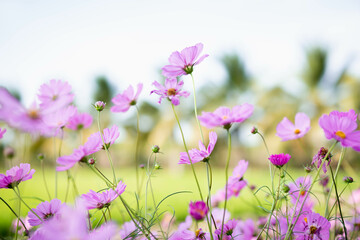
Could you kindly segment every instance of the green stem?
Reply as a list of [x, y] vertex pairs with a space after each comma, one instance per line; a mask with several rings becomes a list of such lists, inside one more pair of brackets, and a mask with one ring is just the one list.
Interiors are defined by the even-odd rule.
[[[344, 159], [346, 151], [346, 148], [343, 147], [341, 150], [341, 152], [338, 163], [335, 173], [334, 178], [337, 179], [337, 177], [340, 167], [341, 164], [343, 159]], [[327, 196], [325, 212], [324, 216], [326, 217], [324, 218], [329, 218], [329, 211], [328, 213], [329, 202], [334, 185], [334, 183], [333, 181], [331, 187]]]
[[[328, 151], [319, 167], [314, 179], [308, 190], [306, 194], [299, 210], [299, 212], [301, 212], [305, 203], [305, 202], [309, 195], [320, 173], [321, 170], [322, 172], [322, 167], [329, 155], [331, 153], [338, 142], [339, 141], [335, 141]], [[300, 214], [298, 214], [293, 224], [290, 224], [289, 225], [287, 233], [285, 237], [285, 240], [288, 240], [292, 231], [298, 220], [300, 216]], [[290, 223], [292, 223], [292, 222], [294, 215], [293, 216], [290, 221]]]
[[191, 72], [190, 76], [191, 74], [193, 88], [194, 102], [194, 108], [195, 118], [197, 122], [197, 123], [200, 133], [203, 144], [204, 143], [204, 139], [202, 129], [200, 123], [198, 119], [197, 108], [196, 98], [195, 83], [194, 78]]
[[103, 136], [101, 127], [100, 122], [100, 111], [98, 111], [98, 125], [99, 133], [101, 137], [104, 149], [105, 149], [106, 153], [112, 169], [113, 175], [113, 182], [115, 186], [117, 182], [117, 180], [114, 167], [113, 164], [113, 162], [108, 149], [107, 145], [105, 144]]
[[47, 194], [49, 198], [49, 201], [52, 199], [49, 191], [45, 175], [44, 165], [44, 161], [42, 158], [41, 163], [42, 175], [44, 184]]
[[[28, 231], [28, 230], [25, 225], [23, 221], [21, 220], [20, 215], [20, 211], [19, 213], [19, 217], [16, 213], [6, 201], [1, 197], [0, 198], [0, 199], [11, 211], [16, 217], [17, 218], [18, 218], [21, 223], [26, 231]], [[17, 233], [17, 230], [16, 231]]]
[[228, 149], [226, 165], [225, 170], [225, 178], [226, 182], [225, 189], [225, 199], [223, 215], [222, 219], [222, 223], [220, 239], [222, 239], [225, 217], [226, 210], [228, 198], [228, 171], [230, 159], [231, 153], [231, 134], [229, 130], [230, 129], [227, 129], [228, 141]]
[[38, 217], [41, 222], [43, 222], [42, 218], [37, 215], [32, 209], [33, 208], [31, 208], [27, 205], [25, 201], [24, 202], [20, 195], [20, 191], [18, 187], [16, 187], [18, 191], [18, 193], [15, 189], [15, 188], [13, 189], [15, 193], [19, 199], [36, 217]]
[[[274, 191], [274, 185], [273, 181], [272, 166], [270, 160], [268, 163], [269, 167], [270, 177], [272, 181], [272, 191]], [[266, 142], [265, 139], [261, 133], [257, 131], [257, 135], [258, 133], [261, 138], [264, 144], [268, 154], [269, 157], [270, 155], [270, 153]]]
[[137, 135], [135, 149], [135, 161], [136, 179], [136, 183], [138, 196], [140, 196], [140, 191], [141, 189], [139, 187], [139, 155], [138, 151], [139, 152], [140, 134], [140, 128], [139, 126], [140, 116], [138, 107], [136, 105], [137, 117]]
[[181, 133], [182, 139], [184, 146], [186, 152], [189, 159], [192, 170], [197, 186], [200, 196], [200, 197], [203, 202], [203, 196], [200, 187], [195, 170], [193, 164], [193, 163], [189, 154], [187, 146], [185, 140], [183, 132], [177, 115], [173, 104], [171, 102], [172, 109], [177, 122]]

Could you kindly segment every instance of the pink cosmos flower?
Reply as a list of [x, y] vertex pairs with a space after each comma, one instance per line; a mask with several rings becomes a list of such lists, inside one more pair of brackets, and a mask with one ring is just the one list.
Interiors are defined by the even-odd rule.
[[295, 125], [291, 122], [287, 119], [289, 118], [284, 117], [282, 121], [278, 124], [276, 129], [277, 131], [276, 135], [283, 139], [282, 140], [282, 141], [286, 141], [295, 139], [303, 137], [309, 130], [310, 128], [310, 118], [304, 113], [300, 112], [296, 114], [295, 119]]
[[[234, 239], [233, 232], [234, 234], [234, 230], [238, 223], [239, 222], [235, 219], [232, 219], [228, 221], [224, 224], [223, 230], [221, 229], [221, 225], [216, 229], [214, 233], [215, 233], [215, 239], [220, 239], [221, 233], [222, 235], [222, 240], [227, 240]], [[236, 237], [235, 238], [236, 240]]]
[[72, 117], [76, 114], [77, 110], [75, 106], [69, 106], [62, 108], [52, 113], [50, 113], [44, 116], [43, 120], [45, 124], [49, 127], [53, 129], [53, 133], [55, 137], [61, 135], [61, 131], [69, 121], [71, 117]]
[[256, 230], [257, 230], [257, 228], [253, 220], [252, 219], [248, 219], [244, 221], [239, 221], [235, 229], [234, 230], [233, 236], [237, 236], [238, 237], [234, 239], [245, 240], [253, 240], [257, 239], [257, 236], [258, 234]]
[[300, 177], [295, 180], [295, 183], [289, 183], [288, 185], [290, 189], [289, 194], [291, 198], [291, 201], [294, 205], [296, 202], [298, 197], [299, 199], [298, 207], [301, 206], [304, 201], [306, 201], [305, 202], [304, 206], [310, 208], [313, 206], [313, 203], [309, 197], [306, 200], [305, 197], [310, 187], [312, 182], [311, 178], [309, 177], [303, 178], [305, 177]]
[[132, 85], [131, 85], [121, 94], [116, 95], [113, 99], [112, 97], [112, 101], [115, 106], [111, 107], [111, 111], [115, 113], [118, 112], [127, 112], [131, 105], [136, 105], [137, 99], [142, 90], [143, 86], [142, 82], [137, 85], [137, 91], [135, 94]]
[[295, 236], [296, 236], [296, 239], [303, 240], [320, 240], [329, 239], [330, 235], [330, 229], [331, 225], [329, 221], [324, 217], [317, 213], [311, 212], [298, 220], [295, 226], [293, 231]]
[[85, 206], [88, 210], [93, 209], [101, 209], [105, 207], [109, 207], [112, 201], [113, 201], [120, 195], [125, 191], [126, 185], [121, 181], [120, 181], [117, 186], [115, 190], [111, 189], [104, 191], [99, 193], [92, 190], [90, 190], [88, 194], [83, 194], [82, 197], [84, 200]]
[[39, 225], [57, 215], [62, 206], [63, 205], [59, 199], [52, 199], [50, 202], [46, 201], [41, 203], [35, 208], [31, 209], [43, 220], [41, 221], [33, 212], [29, 211], [28, 216], [29, 220], [28, 221], [31, 226], [35, 226]]
[[288, 154], [280, 153], [282, 154], [275, 154], [271, 155], [268, 159], [269, 159], [271, 163], [277, 167], [281, 168], [283, 166], [290, 160], [291, 156]]
[[[316, 163], [317, 168], [319, 168], [327, 153], [328, 153], [328, 149], [321, 147], [317, 154], [315, 155], [314, 156], [311, 164], [315, 165]], [[330, 154], [329, 154], [326, 160], [327, 162], [323, 164], [322, 169], [323, 167], [323, 172], [325, 173], [327, 172], [327, 168], [326, 167], [330, 165], [332, 155]]]
[[[19, 235], [22, 235], [24, 232], [27, 236], [28, 234], [28, 232], [32, 227], [29, 223], [28, 221], [28, 217], [25, 218], [21, 217], [20, 218], [22, 222], [22, 224], [20, 221], [18, 226], [18, 220], [17, 218], [12, 221], [11, 227], [11, 231], [15, 233], [17, 231]], [[24, 226], [25, 224], [25, 228]], [[26, 231], [27, 229], [28, 231]]]
[[[212, 216], [217, 228], [219, 228], [221, 226], [223, 218], [224, 210], [224, 209], [217, 208], [213, 208], [212, 211]], [[224, 221], [226, 222], [230, 219], [231, 215], [229, 211], [226, 210], [225, 213], [225, 217]], [[209, 216], [210, 218], [210, 215]]]
[[208, 54], [203, 55], [198, 59], [199, 56], [202, 51], [203, 47], [203, 43], [199, 43], [194, 46], [188, 47], [182, 50], [181, 53], [177, 51], [172, 53], [169, 58], [170, 65], [167, 65], [162, 68], [162, 74], [167, 77], [177, 77], [182, 75], [191, 74], [193, 71], [193, 67], [198, 64], [202, 62], [205, 58], [209, 56]]
[[71, 86], [67, 82], [59, 80], [50, 80], [49, 84], [44, 84], [40, 86], [38, 97], [40, 101], [40, 106], [46, 113], [53, 112], [54, 112], [66, 106], [72, 102], [74, 98], [74, 96], [71, 92]]
[[250, 104], [245, 103], [245, 104], [234, 106], [232, 110], [226, 107], [220, 107], [213, 112], [214, 113], [207, 112], [203, 112], [201, 116], [198, 117], [202, 125], [208, 128], [211, 128], [219, 126], [228, 129], [230, 128], [232, 124], [236, 122], [240, 123], [242, 122], [251, 116], [253, 112], [253, 106]]
[[328, 115], [324, 114], [319, 120], [319, 125], [323, 128], [325, 135], [327, 139], [334, 139], [340, 142], [343, 147], [352, 147], [355, 151], [360, 151], [360, 131], [356, 131], [357, 127], [356, 114], [354, 118], [354, 110], [350, 110], [349, 112], [343, 112], [333, 111]]
[[90, 127], [93, 121], [93, 119], [91, 115], [87, 113], [77, 113], [71, 117], [68, 122], [66, 126], [68, 128], [74, 130], [74, 131], [83, 129], [88, 128]]
[[[107, 149], [108, 148], [110, 147], [110, 145], [114, 144], [114, 143], [119, 136], [120, 135], [119, 130], [119, 128], [115, 125], [114, 125], [110, 128], [105, 128], [103, 131], [103, 139]], [[93, 140], [97, 142], [100, 141], [101, 143], [102, 144], [102, 139], [100, 135], [100, 132], [99, 132], [92, 134], [89, 138], [89, 140]], [[103, 149], [105, 149], [105, 146], [102, 145], [102, 148]]]
[[[199, 149], [201, 150], [195, 149], [189, 150], [189, 154], [192, 161], [192, 163], [194, 163], [202, 161], [208, 161], [216, 143], [217, 139], [217, 134], [214, 132], [210, 132], [209, 135], [209, 144], [207, 148], [206, 149], [204, 145], [200, 140], [199, 143]], [[181, 152], [180, 155], [180, 160], [178, 164], [190, 164], [190, 161], [186, 152]]]
[[0, 128], [0, 139], [3, 138], [3, 137], [7, 130], [6, 128]]
[[154, 80], [153, 85], [159, 90], [154, 90], [150, 92], [150, 94], [155, 93], [160, 96], [158, 103], [160, 104], [163, 98], [166, 98], [171, 101], [172, 104], [176, 106], [180, 104], [179, 96], [187, 97], [191, 94], [190, 93], [186, 91], [181, 91], [181, 89], [184, 83], [181, 81], [178, 82], [176, 78], [167, 78], [165, 81], [165, 86], [164, 86]]
[[190, 202], [189, 207], [189, 214], [197, 221], [203, 220], [207, 214], [209, 209], [208, 208], [205, 202], [201, 201], [197, 201], [195, 202]]
[[25, 181], [31, 179], [33, 174], [35, 173], [35, 169], [31, 169], [30, 164], [25, 163], [21, 163], [20, 166], [16, 166], [6, 171], [6, 175], [2, 174], [0, 174], [0, 189], [3, 188], [7, 188], [11, 189], [18, 186], [20, 182]]

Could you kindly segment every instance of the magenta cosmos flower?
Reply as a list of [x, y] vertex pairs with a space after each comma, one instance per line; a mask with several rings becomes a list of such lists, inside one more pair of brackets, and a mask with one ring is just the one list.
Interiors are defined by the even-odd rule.
[[0, 128], [0, 139], [3, 138], [3, 137], [7, 130], [6, 128]]
[[21, 163], [20, 166], [16, 166], [6, 171], [6, 175], [2, 174], [0, 174], [0, 188], [7, 188], [12, 189], [18, 186], [20, 182], [25, 181], [31, 179], [36, 170], [32, 169], [31, 170], [30, 164], [25, 163]]
[[40, 101], [40, 107], [46, 111], [46, 113], [51, 112], [53, 112], [66, 106], [72, 102], [74, 98], [74, 96], [71, 92], [71, 85], [66, 82], [59, 80], [50, 80], [49, 84], [44, 84], [40, 86], [38, 97]]
[[136, 105], [137, 99], [141, 92], [144, 84], [140, 83], [137, 86], [137, 92], [135, 93], [133, 88], [131, 84], [123, 93], [116, 95], [113, 99], [112, 97], [112, 101], [115, 106], [111, 107], [111, 111], [114, 112], [127, 112], [131, 105]]
[[188, 47], [182, 50], [181, 53], [177, 51], [172, 53], [168, 59], [170, 64], [171, 65], [167, 65], [162, 68], [162, 74], [167, 77], [175, 77], [192, 73], [194, 65], [196, 65], [202, 62], [205, 58], [209, 56], [208, 54], [203, 55], [198, 59], [203, 48], [203, 43], [199, 43], [194, 46]]
[[187, 97], [191, 94], [190, 93], [186, 91], [181, 91], [181, 89], [184, 83], [181, 81], [178, 82], [176, 78], [167, 78], [165, 81], [165, 86], [164, 86], [154, 80], [153, 85], [159, 90], [154, 90], [150, 92], [150, 94], [154, 93], [161, 96], [160, 97], [158, 103], [159, 101], [159, 105], [164, 97], [171, 101], [172, 104], [176, 106], [180, 104], [180, 100], [179, 99], [180, 96]]
[[296, 114], [295, 119], [295, 124], [294, 124], [285, 117], [282, 121], [278, 124], [276, 129], [277, 131], [276, 135], [283, 139], [282, 140], [282, 141], [286, 141], [295, 139], [303, 137], [309, 130], [310, 128], [310, 118], [304, 113], [300, 112]]
[[216, 229], [214, 233], [216, 234], [215, 240], [216, 239], [220, 239], [221, 234], [222, 236], [222, 240], [235, 239], [236, 239], [237, 234], [233, 236], [234, 231], [238, 223], [239, 222], [235, 219], [232, 219], [228, 221], [224, 224], [223, 230], [220, 228], [222, 227], [221, 225]]
[[190, 202], [189, 207], [189, 214], [197, 221], [203, 220], [206, 216], [209, 210], [205, 202], [201, 201], [198, 201], [194, 202]]
[[[206, 149], [204, 145], [200, 140], [199, 143], [199, 150], [197, 149], [190, 149], [189, 153], [192, 163], [194, 163], [202, 161], [208, 161], [216, 143], [217, 139], [217, 134], [214, 132], [210, 132], [209, 135], [209, 144], [207, 148]], [[190, 161], [186, 152], [181, 152], [180, 155], [180, 160], [177, 164], [190, 164]]]
[[66, 126], [68, 128], [74, 130], [74, 131], [83, 129], [88, 128], [90, 127], [93, 121], [93, 119], [91, 115], [87, 113], [76, 113], [75, 115], [70, 118]]
[[31, 209], [43, 220], [41, 221], [31, 210], [28, 214], [28, 221], [31, 226], [35, 226], [39, 225], [57, 215], [62, 206], [63, 205], [59, 199], [52, 199], [50, 202], [46, 201], [41, 203], [35, 208]]
[[96, 192], [92, 190], [90, 190], [87, 194], [83, 194], [82, 197], [84, 200], [85, 207], [89, 210], [92, 209], [101, 209], [105, 207], [109, 207], [112, 201], [113, 201], [120, 195], [125, 191], [126, 185], [121, 181], [120, 181], [117, 186], [115, 190], [111, 189], [101, 192]]
[[271, 155], [268, 159], [269, 159], [271, 163], [277, 167], [281, 168], [283, 166], [290, 160], [291, 156], [292, 155], [282, 153], [280, 154], [275, 154]]
[[229, 129], [233, 123], [238, 122], [236, 123], [240, 123], [242, 122], [251, 116], [253, 112], [253, 106], [250, 104], [245, 103], [245, 104], [234, 106], [232, 110], [226, 107], [220, 107], [213, 112], [203, 112], [201, 116], [198, 117], [202, 125], [208, 128], [213, 128], [218, 126], [223, 127], [227, 129]]
[[295, 236], [296, 236], [296, 239], [303, 240], [324, 240], [329, 239], [330, 235], [330, 231], [331, 225], [329, 221], [324, 217], [317, 213], [312, 212], [308, 214], [307, 214], [303, 217], [299, 218], [299, 219], [295, 226], [293, 231]]
[[353, 109], [348, 112], [343, 112], [333, 111], [328, 115], [324, 114], [319, 120], [319, 125], [323, 128], [325, 135], [327, 139], [334, 139], [339, 142], [340, 142], [343, 147], [352, 147], [355, 151], [360, 151], [360, 131], [356, 131], [357, 127], [357, 121], [356, 123], [357, 118]]

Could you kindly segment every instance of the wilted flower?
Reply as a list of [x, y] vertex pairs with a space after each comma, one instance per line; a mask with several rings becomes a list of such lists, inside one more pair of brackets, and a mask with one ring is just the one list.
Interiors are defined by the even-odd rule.
[[160, 104], [163, 98], [166, 98], [171, 101], [172, 104], [176, 106], [180, 104], [179, 96], [180, 97], [187, 97], [191, 94], [190, 93], [186, 91], [182, 91], [181, 89], [184, 83], [181, 81], [178, 82], [176, 78], [167, 78], [165, 81], [165, 86], [164, 86], [154, 80], [153, 85], [159, 90], [151, 90], [150, 94], [154, 93], [161, 96], [160, 97], [158, 103]]
[[75, 131], [90, 127], [93, 121], [93, 119], [91, 115], [87, 113], [77, 113], [70, 118], [66, 127]]
[[281, 168], [283, 166], [290, 160], [291, 156], [288, 154], [280, 153], [282, 154], [273, 154], [268, 158], [273, 165], [279, 168]]
[[203, 61], [208, 55], [206, 54], [202, 56], [198, 59], [199, 56], [202, 51], [203, 47], [203, 43], [199, 43], [194, 46], [188, 47], [182, 50], [181, 53], [177, 51], [172, 53], [169, 58], [170, 65], [167, 65], [162, 68], [162, 74], [167, 77], [175, 77], [183, 75], [190, 74], [193, 72], [193, 67]]
[[[39, 225], [57, 215], [62, 206], [61, 201], [58, 199], [53, 199], [50, 202], [46, 201], [41, 203], [35, 208], [33, 208], [31, 212], [30, 210], [28, 214], [29, 219], [28, 221], [31, 226], [35, 226]], [[34, 211], [37, 215], [37, 216], [33, 213]], [[37, 217], [39, 216], [42, 220], [41, 220]]]
[[283, 139], [282, 140], [282, 141], [286, 141], [303, 137], [309, 130], [310, 128], [310, 118], [304, 113], [300, 112], [296, 114], [295, 119], [295, 125], [285, 117], [284, 117], [282, 121], [278, 124], [276, 129], [277, 131], [276, 135]]
[[123, 93], [119, 94], [117, 94], [113, 99], [112, 97], [112, 101], [115, 106], [111, 107], [111, 112], [127, 112], [131, 105], [136, 105], [137, 99], [141, 92], [144, 84], [140, 83], [137, 86], [137, 91], [135, 94], [133, 88], [131, 84]]
[[203, 112], [202, 115], [198, 117], [202, 125], [208, 128], [211, 128], [219, 126], [224, 128], [229, 129], [233, 123], [240, 123], [242, 122], [251, 116], [253, 112], [253, 105], [245, 103], [245, 104], [234, 106], [232, 110], [226, 107], [221, 107], [217, 108], [214, 112]]
[[[204, 145], [200, 140], [199, 143], [199, 149], [201, 150], [196, 149], [192, 149], [188, 151], [191, 159], [192, 163], [194, 163], [202, 161], [208, 161], [216, 143], [217, 139], [217, 134], [214, 132], [210, 132], [209, 135], [209, 144], [207, 148], [206, 149]], [[180, 159], [179, 164], [190, 164], [190, 161], [186, 152], [181, 152], [180, 155]]]
[[21, 163], [20, 166], [16, 166], [6, 171], [6, 175], [2, 174], [0, 174], [0, 189], [3, 188], [7, 188], [12, 189], [18, 186], [20, 182], [25, 181], [31, 179], [33, 174], [35, 173], [35, 169], [31, 169], [30, 164], [25, 163]]
[[0, 128], [0, 139], [3, 138], [3, 137], [7, 130], [6, 128]]
[[[328, 149], [321, 147], [321, 148], [315, 156], [314, 156], [311, 164], [315, 164], [316, 163], [317, 168], [319, 168], [323, 160], [327, 154], [328, 153]], [[329, 153], [326, 159], [327, 163], [324, 163], [322, 169], [323, 167], [323, 172], [326, 173], [327, 171], [326, 167], [329, 166], [329, 165], [331, 161], [331, 157], [332, 157], [331, 153]]]
[[82, 197], [85, 201], [84, 202], [86, 208], [90, 210], [91, 209], [101, 209], [105, 207], [109, 207], [112, 201], [113, 201], [120, 195], [125, 191], [126, 185], [122, 182], [120, 181], [117, 186], [115, 190], [111, 189], [101, 192], [96, 192], [92, 190], [90, 190], [87, 194], [83, 194]]
[[189, 207], [189, 214], [197, 221], [203, 220], [207, 214], [209, 209], [208, 208], [205, 202], [201, 201], [197, 201], [195, 202], [190, 202]]
[[352, 147], [355, 151], [360, 151], [360, 131], [356, 131], [357, 128], [356, 115], [353, 109], [348, 112], [343, 112], [333, 111], [328, 115], [324, 114], [319, 120], [319, 125], [323, 128], [325, 135], [327, 139], [334, 139], [340, 142], [343, 147]]

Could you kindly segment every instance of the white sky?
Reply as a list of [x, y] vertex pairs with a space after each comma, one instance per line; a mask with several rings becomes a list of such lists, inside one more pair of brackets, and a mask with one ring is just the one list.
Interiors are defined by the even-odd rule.
[[167, 59], [171, 52], [202, 42], [204, 46], [204, 52], [211, 56], [195, 69], [196, 81], [205, 84], [209, 81], [216, 83], [225, 77], [225, 73], [218, 59], [226, 53], [238, 52], [244, 59], [251, 74], [266, 85], [282, 84], [289, 89], [297, 84], [296, 80], [303, 66], [305, 48], [313, 44], [324, 44], [330, 51], [330, 67], [335, 74], [351, 56], [354, 60], [350, 72], [360, 77], [360, 2], [355, 0], [339, 1], [326, 0], [316, 1], [200, 1], [191, 0], [175, 1], [153, 1], [69, 0], [56, 1], [42, 0], [35, 1], [25, 0], [0, 0], [0, 85], [20, 89], [27, 106], [33, 100], [39, 86], [53, 78], [67, 80], [72, 86], [81, 107], [89, 106], [93, 89], [93, 79], [99, 75], [107, 75], [121, 92], [130, 83], [144, 82], [145, 88], [143, 95], [148, 95], [153, 81], [158, 79], [158, 69], [167, 63]]

